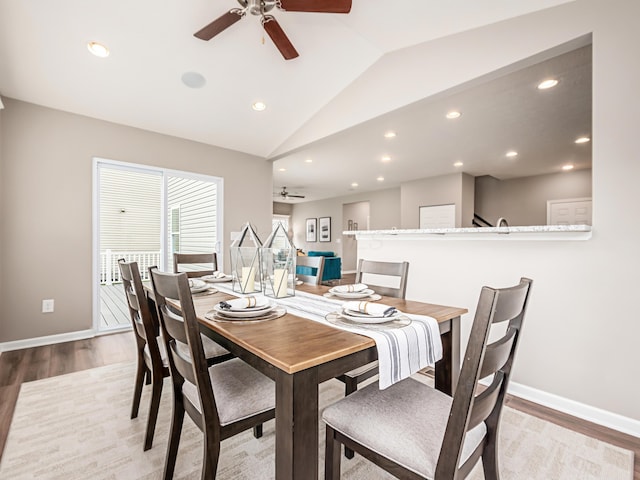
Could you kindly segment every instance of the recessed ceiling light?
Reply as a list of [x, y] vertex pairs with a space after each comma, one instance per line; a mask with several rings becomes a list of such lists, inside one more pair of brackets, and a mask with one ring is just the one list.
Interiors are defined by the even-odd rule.
[[379, 182], [380, 182], [384, 181], [384, 177], [382, 176], [378, 176], [376, 180]]
[[570, 164], [569, 164], [562, 166], [562, 170], [567, 171], [574, 169], [574, 165]]
[[91, 42], [87, 43], [88, 50], [94, 55], [103, 58], [105, 58], [109, 56], [109, 49], [105, 46], [104, 45], [97, 42]]
[[283, 172], [287, 170], [286, 168], [279, 168], [278, 170], [281, 172]]
[[389, 155], [385, 155], [381, 157], [381, 159], [383, 162], [387, 162], [391, 161], [391, 157]]
[[309, 158], [305, 160], [305, 163], [311, 163], [314, 161], [310, 158]]
[[539, 84], [537, 88], [542, 90], [551, 88], [557, 85], [558, 84], [558, 80], [554, 79], [548, 79], [543, 81]]
[[458, 161], [453, 164], [454, 167], [459, 167], [463, 166], [463, 162], [459, 161]]
[[576, 145], [577, 144], [580, 144], [589, 142], [590, 140], [590, 138], [588, 137], [581, 137], [575, 140]]
[[507, 157], [512, 158], [517, 156], [518, 154], [518, 152], [514, 151], [509, 151], [504, 155]]
[[205, 77], [201, 74], [197, 72], [185, 72], [181, 78], [183, 84], [190, 88], [199, 88], [203, 87], [206, 83]]
[[357, 182], [353, 182], [352, 184], [351, 182], [351, 187], [358, 187], [358, 183]]
[[450, 111], [446, 114], [446, 118], [449, 119], [456, 119], [460, 117], [461, 115], [462, 114], [458, 111], [452, 110], [454, 111]]
[[384, 135], [385, 138], [392, 138], [396, 137], [396, 132], [392, 131], [387, 131]]
[[256, 111], [262, 111], [266, 109], [266, 104], [260, 101], [259, 101], [252, 104], [252, 108]]

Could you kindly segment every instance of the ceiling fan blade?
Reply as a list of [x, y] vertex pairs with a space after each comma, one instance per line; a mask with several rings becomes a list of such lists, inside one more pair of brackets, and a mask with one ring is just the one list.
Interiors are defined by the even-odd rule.
[[285, 59], [289, 60], [300, 56], [274, 17], [267, 15], [262, 19], [263, 27]]
[[351, 0], [280, 0], [280, 5], [282, 10], [296, 12], [336, 13], [350, 13], [352, 2]]
[[208, 41], [209, 40], [229, 27], [241, 19], [244, 13], [242, 10], [236, 9], [232, 9], [215, 20], [194, 34], [194, 36], [202, 40]]

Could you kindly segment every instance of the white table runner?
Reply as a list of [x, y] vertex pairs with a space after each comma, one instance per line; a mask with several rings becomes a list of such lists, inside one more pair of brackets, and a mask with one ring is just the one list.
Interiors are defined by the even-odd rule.
[[[268, 298], [285, 307], [289, 313], [323, 323], [328, 325], [372, 338], [376, 343], [378, 352], [379, 372], [379, 388], [384, 389], [396, 382], [408, 377], [425, 367], [432, 366], [442, 358], [442, 346], [438, 323], [433, 317], [403, 313], [413, 321], [405, 327], [374, 330], [363, 328], [339, 325], [330, 322], [325, 319], [326, 315], [333, 312], [339, 312], [344, 301], [299, 291], [293, 297], [279, 298]], [[217, 284], [216, 289], [238, 296], [245, 296], [235, 292], [229, 287]], [[261, 292], [255, 294], [261, 296]]]

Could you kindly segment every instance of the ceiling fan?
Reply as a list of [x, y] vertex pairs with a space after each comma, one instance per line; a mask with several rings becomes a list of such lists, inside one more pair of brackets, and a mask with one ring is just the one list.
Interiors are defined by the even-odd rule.
[[281, 193], [280, 191], [279, 194], [283, 199], [296, 198], [306, 198], [304, 197], [306, 196], [302, 195], [291, 194], [287, 191], [285, 185], [284, 187], [283, 185]]
[[207, 41], [223, 31], [241, 19], [247, 12], [260, 18], [263, 27], [285, 59], [289, 60], [298, 57], [298, 53], [274, 17], [268, 14], [274, 7], [284, 11], [299, 12], [332, 13], [350, 13], [352, 0], [237, 0], [242, 8], [233, 8], [194, 34], [197, 38]]

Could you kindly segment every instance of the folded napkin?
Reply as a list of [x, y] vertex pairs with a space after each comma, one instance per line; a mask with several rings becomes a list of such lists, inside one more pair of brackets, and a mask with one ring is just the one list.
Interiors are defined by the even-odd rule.
[[189, 286], [191, 289], [196, 288], [200, 288], [205, 286], [206, 285], [204, 281], [195, 279], [188, 279], [188, 282]]
[[257, 305], [257, 297], [253, 296], [247, 296], [245, 297], [232, 299], [224, 302], [231, 306], [232, 309], [242, 309], [256, 307]]
[[366, 301], [351, 301], [343, 303], [343, 309], [363, 313], [370, 315], [374, 317], [383, 317], [385, 312], [394, 307], [383, 304]]
[[333, 292], [344, 293], [349, 293], [360, 292], [369, 288], [367, 285], [362, 283], [357, 284], [343, 285], [336, 286], [331, 289]]
[[214, 271], [211, 277], [215, 279], [216, 278], [225, 278], [226, 276], [227, 275], [223, 272], [219, 271]]

